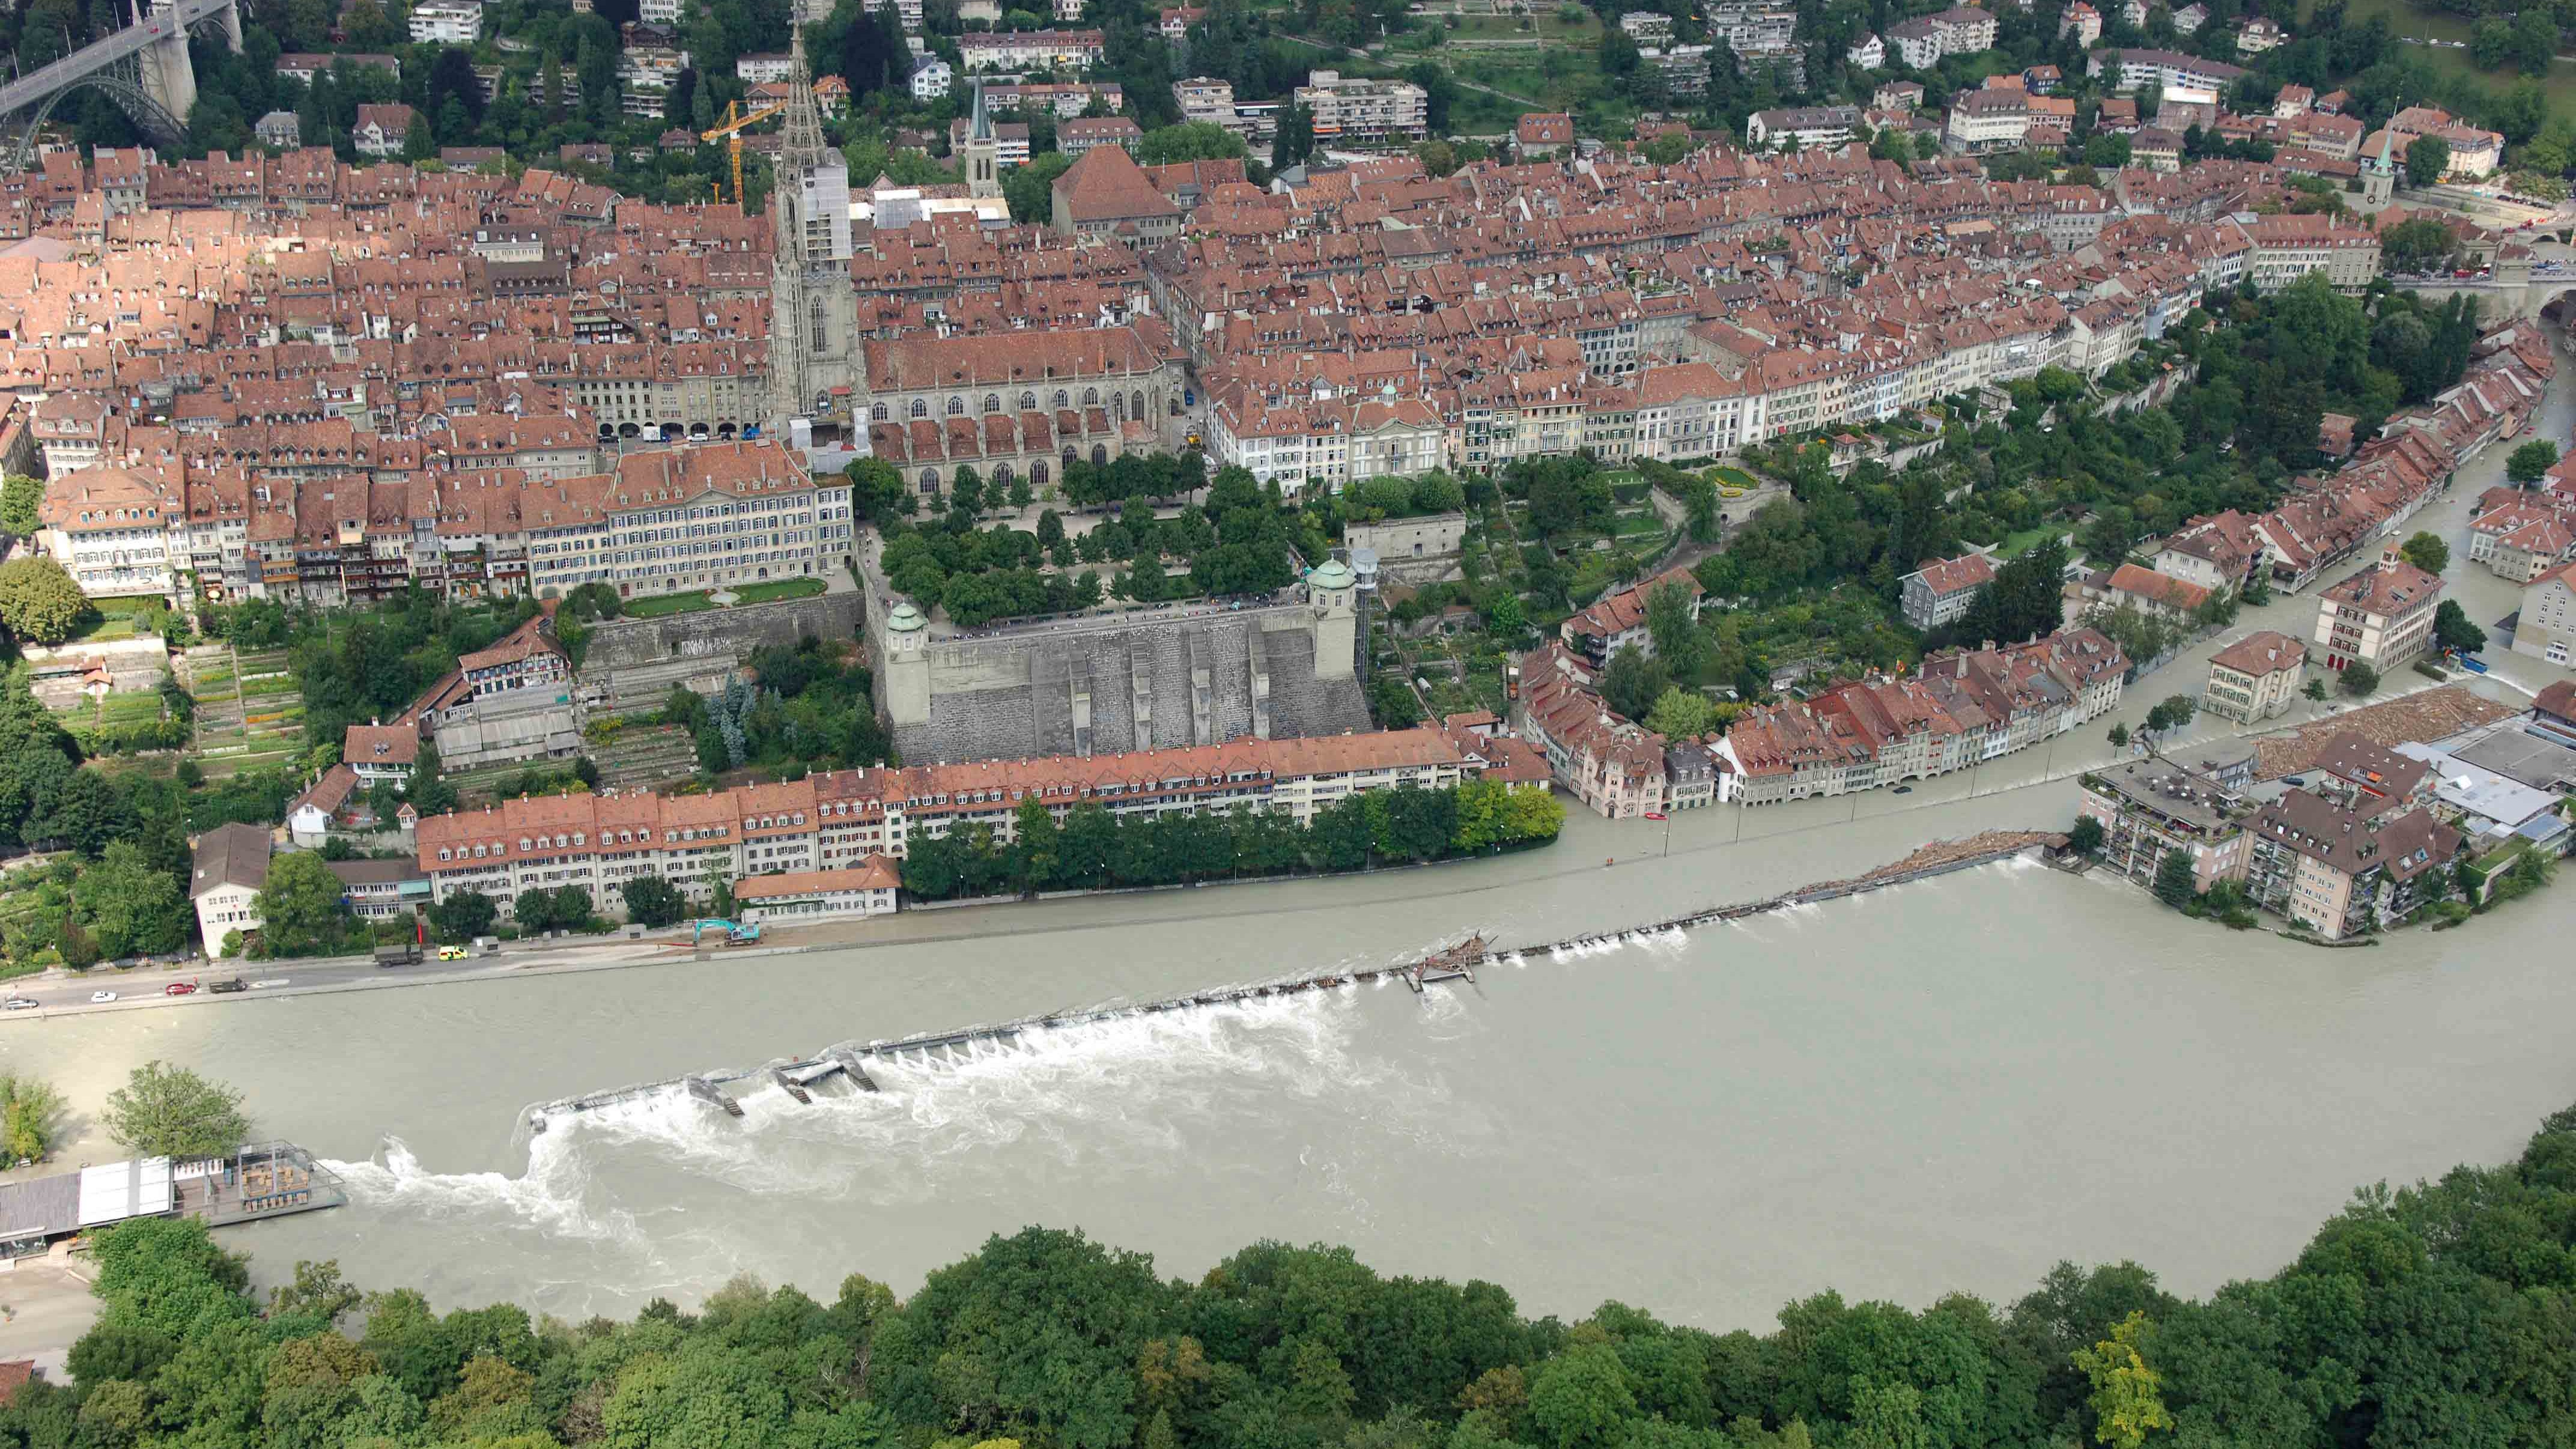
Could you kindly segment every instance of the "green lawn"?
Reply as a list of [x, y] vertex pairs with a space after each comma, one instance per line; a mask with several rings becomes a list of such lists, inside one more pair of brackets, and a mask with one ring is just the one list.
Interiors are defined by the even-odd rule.
[[68, 642], [76, 643], [120, 641], [137, 637], [136, 619], [129, 615], [101, 613], [88, 624], [74, 633]]
[[1737, 467], [1721, 465], [1710, 468], [1707, 473], [1709, 480], [1722, 485], [1741, 488], [1749, 490], [1757, 486], [1757, 481], [1749, 472]]
[[2014, 533], [2007, 536], [1998, 547], [1996, 556], [2000, 559], [2007, 560], [2014, 558], [2063, 531], [2060, 527], [2040, 526]]
[[[2386, 13], [2397, 36], [2465, 42], [2470, 39], [2476, 20], [2455, 14], [2421, 8], [2404, 0], [2350, 0], [2344, 23], [2355, 26], [2374, 14]], [[2480, 71], [2471, 63], [2468, 50], [2402, 43], [2398, 48], [2402, 55], [2428, 62], [2437, 72], [2469, 78], [2484, 88], [2501, 90], [2524, 78], [2518, 70], [2509, 67], [2495, 72]], [[2552, 114], [2576, 116], [2576, 63], [2562, 58], [2551, 66], [2542, 83]]]
[[691, 592], [626, 600], [621, 612], [624, 617], [650, 618], [708, 609], [714, 607], [705, 590]]
[[778, 600], [819, 595], [827, 591], [827, 583], [821, 578], [799, 577], [751, 584], [733, 590], [744, 604], [772, 602]]

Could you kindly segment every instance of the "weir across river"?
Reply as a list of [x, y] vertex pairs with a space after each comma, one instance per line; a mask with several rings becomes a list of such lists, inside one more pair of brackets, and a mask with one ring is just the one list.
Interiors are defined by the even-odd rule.
[[531, 1132], [542, 1133], [558, 1118], [639, 1100], [684, 1093], [733, 1118], [744, 1114], [732, 1087], [748, 1092], [774, 1084], [796, 1100], [809, 1102], [816, 1085], [838, 1078], [856, 1092], [878, 1091], [866, 1064], [962, 1062], [989, 1049], [1009, 1050], [1026, 1036], [1105, 1022], [1242, 1003], [1395, 978], [1421, 992], [1425, 985], [1462, 979], [1473, 985], [1473, 968], [1490, 962], [1520, 960], [1539, 953], [1564, 956], [1841, 898], [1963, 870], [2024, 854], [2062, 851], [2066, 837], [2056, 832], [1992, 830], [1962, 840], [1933, 842], [1902, 859], [1856, 878], [1815, 883], [1763, 899], [1712, 907], [1616, 931], [1589, 933], [1532, 946], [1502, 947], [1480, 936], [1426, 960], [1217, 989], [1137, 1004], [1115, 1005], [886, 1040], [838, 1043], [810, 1056], [742, 1068], [715, 1070], [551, 1101], [527, 1108], [524, 1118]]

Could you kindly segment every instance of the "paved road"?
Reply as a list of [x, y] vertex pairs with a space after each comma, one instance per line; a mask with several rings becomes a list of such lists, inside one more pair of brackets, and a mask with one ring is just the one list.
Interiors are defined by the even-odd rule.
[[[522, 973], [591, 968], [687, 957], [688, 950], [666, 938], [631, 941], [617, 936], [561, 941], [514, 943], [458, 961], [425, 960], [409, 967], [378, 968], [370, 956], [217, 963], [201, 961], [179, 967], [95, 968], [86, 973], [53, 972], [0, 984], [9, 1000], [33, 1000], [39, 1005], [0, 1013], [0, 1022], [38, 1020], [61, 1015], [217, 1004], [278, 996], [503, 977]], [[237, 976], [251, 987], [241, 993], [215, 993], [211, 985]], [[178, 982], [196, 984], [197, 991], [174, 996], [167, 989]], [[102, 991], [115, 992], [115, 1002], [94, 1002], [92, 997]]]

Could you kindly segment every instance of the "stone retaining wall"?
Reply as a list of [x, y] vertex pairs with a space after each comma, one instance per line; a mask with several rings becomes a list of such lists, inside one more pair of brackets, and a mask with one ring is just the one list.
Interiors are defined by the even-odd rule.
[[614, 715], [658, 707], [675, 682], [705, 693], [721, 687], [725, 679], [756, 647], [793, 644], [806, 635], [827, 639], [855, 637], [862, 618], [862, 600], [857, 593], [839, 593], [647, 618], [606, 621], [594, 627], [581, 670], [584, 695], [595, 711]]

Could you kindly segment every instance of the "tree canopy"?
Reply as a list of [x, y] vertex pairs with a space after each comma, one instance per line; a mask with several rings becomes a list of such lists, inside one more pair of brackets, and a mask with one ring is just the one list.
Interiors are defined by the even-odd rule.
[[0, 1444], [250, 1449], [251, 1445], [869, 1449], [898, 1445], [1047, 1449], [1745, 1449], [2113, 1446], [2559, 1444], [2576, 1434], [2576, 1252], [2576, 1107], [2550, 1115], [2514, 1161], [2358, 1193], [2281, 1271], [2183, 1300], [2138, 1264], [2058, 1265], [2010, 1304], [1951, 1293], [1919, 1308], [1822, 1291], [1783, 1306], [1771, 1331], [1711, 1333], [1609, 1301], [1578, 1321], [1525, 1317], [1501, 1286], [1378, 1274], [1345, 1248], [1257, 1242], [1192, 1278], [1072, 1232], [1031, 1226], [932, 1272], [908, 1300], [857, 1274], [826, 1299], [737, 1278], [689, 1312], [659, 1301], [628, 1322], [540, 1320], [510, 1304], [438, 1312], [409, 1288], [363, 1293], [329, 1264], [304, 1264], [264, 1304], [249, 1293], [247, 1267], [194, 1220], [139, 1218], [93, 1235], [100, 1320], [71, 1350], [71, 1383], [30, 1382], [0, 1412]]
[[181, 1158], [209, 1158], [229, 1155], [250, 1138], [250, 1125], [239, 1109], [240, 1093], [190, 1071], [154, 1059], [133, 1071], [126, 1085], [109, 1094], [102, 1120], [112, 1139], [136, 1155]]
[[30, 643], [52, 645], [67, 640], [89, 614], [91, 606], [76, 581], [51, 557], [41, 556], [16, 558], [0, 566], [0, 623], [15, 637]]

